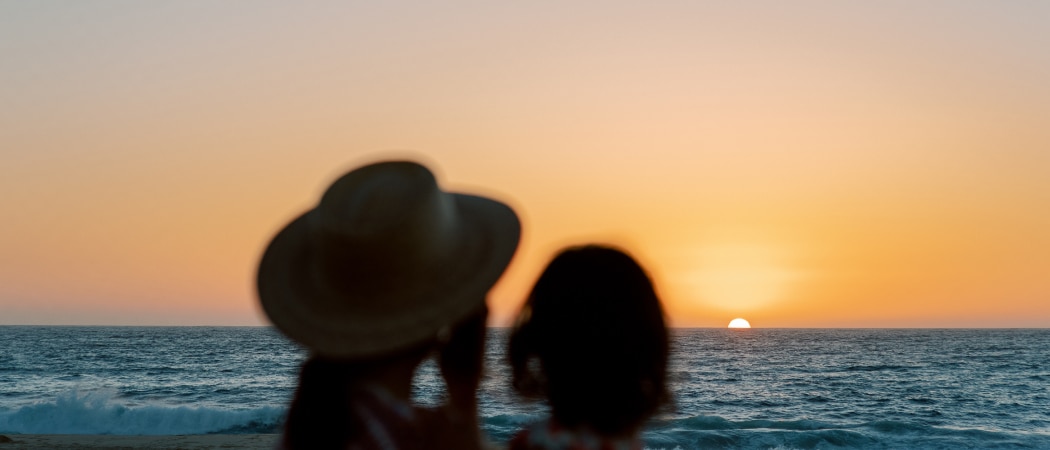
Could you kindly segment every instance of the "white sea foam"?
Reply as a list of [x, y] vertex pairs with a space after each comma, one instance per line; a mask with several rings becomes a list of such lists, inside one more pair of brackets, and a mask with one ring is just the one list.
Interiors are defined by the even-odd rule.
[[110, 392], [100, 391], [85, 393], [70, 391], [60, 395], [52, 401], [37, 403], [7, 410], [0, 408], [0, 432], [27, 434], [89, 434], [154, 435], [272, 432], [282, 420], [284, 408], [266, 407], [232, 410], [201, 407], [151, 405], [133, 407], [120, 403]]

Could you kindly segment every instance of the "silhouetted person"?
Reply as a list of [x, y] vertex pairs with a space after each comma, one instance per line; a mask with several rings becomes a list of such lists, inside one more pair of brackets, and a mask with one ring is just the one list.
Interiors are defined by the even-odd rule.
[[[262, 256], [258, 276], [259, 301], [276, 328], [309, 350], [289, 412], [281, 444], [284, 449], [470, 449], [480, 447], [476, 393], [481, 374], [487, 309], [484, 300], [515, 252], [521, 231], [518, 219], [509, 207], [491, 199], [442, 191], [430, 171], [417, 163], [400, 161], [369, 164], [347, 173], [330, 185], [317, 206], [295, 219], [275, 236]], [[409, 403], [414, 370], [434, 351], [449, 392], [448, 402], [437, 411], [416, 407]]]
[[534, 398], [545, 398], [551, 409], [551, 416], [547, 421], [530, 426], [516, 435], [509, 444], [510, 450], [565, 449], [643, 449], [639, 436], [642, 425], [670, 398], [666, 388], [666, 368], [668, 360], [669, 340], [661, 305], [649, 276], [631, 257], [619, 250], [600, 246], [584, 246], [566, 249], [554, 258], [539, 278], [522, 310], [510, 339], [508, 355], [513, 371], [513, 386], [520, 394]]

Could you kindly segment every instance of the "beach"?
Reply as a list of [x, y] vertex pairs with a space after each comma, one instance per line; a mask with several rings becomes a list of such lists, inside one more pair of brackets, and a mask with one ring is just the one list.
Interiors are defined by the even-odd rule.
[[29, 434], [23, 435], [12, 434], [6, 435], [7, 439], [0, 438], [0, 449], [46, 449], [51, 450], [74, 449], [118, 449], [127, 450], [136, 449], [179, 450], [215, 449], [241, 450], [256, 449], [273, 449], [278, 438], [277, 434], [222, 434], [147, 436], [68, 434], [64, 435], [40, 434]]

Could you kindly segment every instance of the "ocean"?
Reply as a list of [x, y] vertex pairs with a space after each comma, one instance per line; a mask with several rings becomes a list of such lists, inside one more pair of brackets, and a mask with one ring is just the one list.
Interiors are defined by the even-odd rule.
[[[648, 449], [939, 449], [1050, 448], [1050, 329], [750, 329], [674, 329], [670, 376], [676, 405], [653, 420], [643, 435]], [[269, 327], [62, 327], [0, 326], [0, 434], [117, 434], [148, 435], [277, 432], [295, 386], [297, 369], [306, 354]], [[545, 416], [543, 404], [524, 403], [512, 393], [503, 356], [507, 330], [492, 329], [487, 351], [487, 372], [479, 395], [484, 429], [494, 442], [503, 442], [524, 425]], [[421, 367], [414, 396], [420, 404], [437, 404], [445, 393], [433, 363]]]

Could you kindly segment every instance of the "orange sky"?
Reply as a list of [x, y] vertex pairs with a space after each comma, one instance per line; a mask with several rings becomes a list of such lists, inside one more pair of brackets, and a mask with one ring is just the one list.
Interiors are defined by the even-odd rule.
[[287, 4], [280, 2], [0, 2], [0, 324], [264, 324], [253, 294], [254, 269], [261, 250], [277, 228], [313, 203], [330, 180], [352, 165], [388, 155], [417, 155], [432, 164], [445, 187], [491, 194], [515, 206], [526, 227], [518, 257], [491, 297], [494, 325], [506, 324], [548, 258], [563, 245], [595, 241], [618, 243], [638, 256], [654, 275], [674, 325], [722, 327], [738, 315], [761, 327], [1050, 327], [1050, 83], [1050, 3], [952, 0], [924, 2], [748, 2], [744, 5], [693, 5], [700, 2], [535, 2], [434, 7], [425, 2]]

